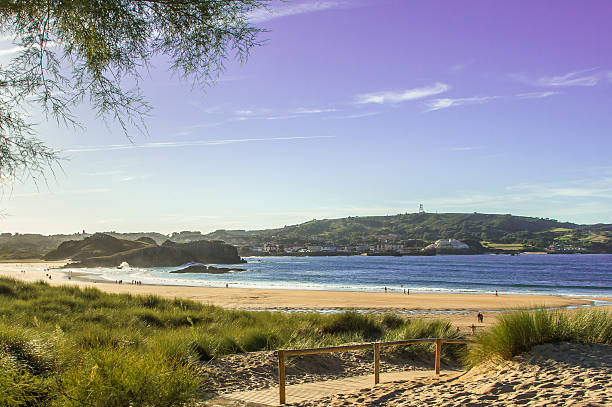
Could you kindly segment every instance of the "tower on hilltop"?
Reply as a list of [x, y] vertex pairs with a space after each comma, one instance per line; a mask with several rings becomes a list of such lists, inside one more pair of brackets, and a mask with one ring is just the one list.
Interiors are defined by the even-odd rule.
[[419, 203], [419, 208], [418, 213], [421, 214], [425, 213], [424, 208], [422, 202], [420, 205]]

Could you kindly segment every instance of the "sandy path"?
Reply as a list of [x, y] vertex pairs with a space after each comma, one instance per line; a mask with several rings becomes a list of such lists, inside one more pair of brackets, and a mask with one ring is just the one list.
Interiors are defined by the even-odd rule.
[[390, 384], [384, 384], [352, 393], [340, 394], [294, 405], [305, 406], [416, 406], [433, 405], [456, 406], [488, 406], [492, 405], [513, 406], [521, 405], [530, 406], [612, 406], [612, 346], [605, 345], [564, 344], [542, 345], [506, 364], [485, 370], [481, 369], [472, 371], [456, 379], [442, 380], [432, 377]]
[[[58, 269], [64, 262], [0, 262], [0, 275], [7, 276], [31, 282], [43, 280], [52, 285], [73, 284], [81, 286], [91, 286], [110, 293], [128, 293], [136, 295], [156, 295], [169, 298], [184, 298], [228, 308], [292, 310], [339, 309], [361, 309], [382, 311], [387, 310], [404, 311], [409, 314], [426, 317], [439, 317], [438, 311], [446, 311], [445, 316], [456, 322], [463, 331], [476, 322], [475, 313], [481, 310], [504, 310], [516, 308], [545, 306], [550, 307], [585, 304], [590, 302], [564, 297], [537, 295], [506, 295], [466, 294], [416, 294], [361, 292], [346, 292], [291, 290], [197, 287], [119, 284], [109, 282], [84, 281], [74, 274], [70, 280], [65, 271]], [[479, 326], [489, 325], [495, 319], [496, 313], [485, 314], [485, 323]]]

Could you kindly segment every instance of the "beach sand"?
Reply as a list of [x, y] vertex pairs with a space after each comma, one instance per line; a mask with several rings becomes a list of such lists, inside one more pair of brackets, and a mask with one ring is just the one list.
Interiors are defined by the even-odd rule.
[[612, 346], [563, 343], [537, 346], [530, 351], [517, 357], [512, 361], [501, 365], [477, 367], [460, 376], [446, 380], [433, 376], [407, 381], [383, 384], [353, 393], [340, 394], [293, 405], [306, 406], [483, 406], [497, 405], [510, 406], [524, 405], [529, 406], [612, 406], [612, 386], [609, 381], [612, 376]]
[[[499, 311], [518, 308], [549, 307], [589, 304], [589, 301], [565, 297], [541, 295], [506, 295], [502, 293], [498, 296], [486, 294], [446, 294], [412, 293], [408, 295], [401, 293], [331, 291], [233, 288], [149, 285], [133, 285], [128, 282], [121, 284], [103, 280], [92, 281], [74, 273], [69, 281], [67, 272], [59, 268], [66, 262], [20, 261], [0, 263], [0, 275], [31, 282], [43, 280], [52, 285], [73, 285], [95, 287], [105, 292], [114, 293], [127, 293], [135, 295], [156, 295], [168, 298], [183, 298], [227, 308], [253, 310], [279, 310], [296, 311], [354, 309], [377, 311], [400, 311], [409, 316], [432, 318], [447, 318], [462, 331], [471, 332], [471, 325], [475, 325], [477, 330], [489, 325], [495, 321]], [[478, 324], [475, 316], [478, 311], [484, 311], [484, 323]]]

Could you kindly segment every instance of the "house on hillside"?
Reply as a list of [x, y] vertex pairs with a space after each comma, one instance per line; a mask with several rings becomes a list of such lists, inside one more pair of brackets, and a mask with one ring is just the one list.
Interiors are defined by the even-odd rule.
[[470, 249], [469, 245], [465, 243], [455, 239], [440, 239], [433, 243], [427, 246], [423, 249], [424, 251], [434, 249], [444, 249], [459, 250], [463, 250]]

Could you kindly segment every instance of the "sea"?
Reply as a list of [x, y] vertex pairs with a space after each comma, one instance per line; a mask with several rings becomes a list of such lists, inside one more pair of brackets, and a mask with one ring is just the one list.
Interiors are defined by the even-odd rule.
[[75, 272], [84, 272], [91, 278], [129, 283], [134, 279], [146, 284], [223, 287], [257, 288], [379, 292], [402, 292], [407, 289], [412, 293], [468, 293], [535, 294], [600, 297], [612, 297], [612, 255], [565, 254], [561, 255], [521, 254], [516, 256], [502, 255], [466, 255], [389, 257], [385, 256], [301, 257], [246, 257], [246, 264], [214, 266], [242, 268], [246, 270], [222, 274], [175, 274], [169, 273], [182, 267], [141, 268], [129, 267], [121, 269], [113, 268], [71, 269]]

